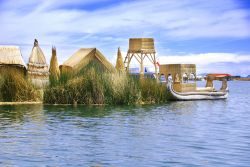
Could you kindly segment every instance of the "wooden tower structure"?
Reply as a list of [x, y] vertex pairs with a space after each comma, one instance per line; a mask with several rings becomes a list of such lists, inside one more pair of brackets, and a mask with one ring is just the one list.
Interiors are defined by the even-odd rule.
[[124, 61], [125, 69], [128, 73], [131, 60], [134, 58], [135, 58], [140, 65], [140, 78], [144, 78], [144, 62], [145, 58], [149, 59], [152, 64], [154, 65], [155, 69], [155, 74], [157, 77], [157, 69], [156, 55], [154, 44], [154, 39], [152, 38], [130, 38], [129, 41], [129, 48], [127, 54]]

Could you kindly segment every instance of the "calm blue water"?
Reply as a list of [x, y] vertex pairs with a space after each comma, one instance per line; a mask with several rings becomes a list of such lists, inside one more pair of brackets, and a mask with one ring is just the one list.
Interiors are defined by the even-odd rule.
[[34, 105], [20, 106], [0, 106], [0, 166], [250, 166], [250, 82], [229, 82], [230, 90], [230, 97], [226, 100], [214, 101], [172, 102], [162, 105], [127, 107], [86, 107]]

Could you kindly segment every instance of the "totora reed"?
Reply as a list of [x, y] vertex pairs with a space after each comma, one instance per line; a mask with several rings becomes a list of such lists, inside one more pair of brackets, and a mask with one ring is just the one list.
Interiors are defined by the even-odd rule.
[[93, 62], [81, 70], [77, 73], [71, 73], [66, 76], [65, 74], [60, 76], [59, 80], [56, 85], [51, 85], [46, 88], [44, 92], [44, 103], [51, 104], [84, 104], [88, 105], [97, 104], [119, 105], [142, 104], [149, 104], [165, 102], [167, 98], [166, 97], [166, 86], [156, 82], [156, 80], [152, 79], [146, 79], [140, 81], [124, 73], [115, 72], [111, 73], [99, 66], [99, 64]]
[[7, 102], [26, 102], [31, 101], [33, 102], [42, 100], [42, 93], [34, 88], [34, 87], [31, 82], [29, 82], [23, 74], [18, 71], [14, 69], [6, 69], [2, 75], [0, 77], [0, 101]]

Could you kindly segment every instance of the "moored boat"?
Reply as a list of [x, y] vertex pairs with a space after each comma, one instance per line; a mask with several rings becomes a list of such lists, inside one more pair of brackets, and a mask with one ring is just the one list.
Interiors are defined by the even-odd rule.
[[226, 99], [228, 96], [229, 91], [228, 90], [227, 81], [228, 80], [224, 79], [222, 81], [222, 88], [219, 90], [214, 90], [214, 88], [210, 89], [210, 87], [205, 87], [204, 89], [200, 88], [199, 87], [196, 91], [188, 92], [178, 92], [174, 90], [173, 85], [173, 81], [171, 80], [169, 80], [167, 85], [167, 89], [169, 93], [171, 101], [172, 100], [184, 100], [182, 101], [191, 100], [211, 100]]
[[[194, 64], [166, 64], [160, 66], [160, 81], [163, 83], [167, 83], [167, 88], [169, 95], [169, 99], [172, 100], [208, 100], [227, 99], [229, 90], [228, 92], [227, 80], [229, 80], [231, 76], [230, 74], [218, 74], [220, 73], [213, 74], [209, 74], [205, 77], [207, 82], [205, 87], [197, 87], [196, 78], [196, 65]], [[222, 85], [220, 89], [219, 90], [215, 90], [213, 83], [214, 80], [217, 80], [222, 81]], [[162, 82], [162, 77], [166, 79], [164, 80], [168, 82]]]

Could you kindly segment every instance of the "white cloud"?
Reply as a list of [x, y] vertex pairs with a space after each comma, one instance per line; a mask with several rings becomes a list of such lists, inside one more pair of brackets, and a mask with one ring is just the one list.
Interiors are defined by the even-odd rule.
[[[175, 55], [157, 56], [157, 60], [161, 65], [166, 64], [196, 64], [197, 69], [197, 73], [229, 73], [233, 75], [241, 75], [246, 76], [250, 74], [250, 53], [249, 55], [245, 54], [229, 53], [201, 53], [199, 54], [179, 55]], [[140, 67], [139, 64], [136, 60], [137, 59], [132, 59], [131, 64], [130, 62], [130, 67]], [[153, 65], [146, 57], [144, 61], [144, 66], [149, 67], [153, 67]], [[112, 61], [114, 65], [116, 61], [116, 55], [114, 55]], [[122, 55], [124, 59], [127, 53], [123, 51], [122, 50]]]
[[[0, 1], [0, 23], [1, 27], [0, 38], [0, 44], [15, 44], [21, 46], [23, 55], [26, 61], [30, 53], [34, 37], [38, 39], [49, 61], [51, 53], [51, 45], [57, 45], [59, 62], [62, 63], [80, 47], [98, 47], [109, 59], [113, 59], [113, 55], [119, 45], [123, 49], [128, 47], [128, 37], [160, 36], [159, 40], [164, 41], [165, 39], [176, 40], [183, 40], [199, 38], [246, 38], [250, 37], [249, 12], [239, 7], [236, 0], [225, 0], [221, 1], [215, 0], [204, 1], [196, 0], [181, 0], [183, 1], [170, 0], [158, 1], [144, 0], [124, 2], [94, 10], [67, 8], [69, 5], [77, 7], [96, 3], [102, 4], [109, 3], [109, 0], [74, 0], [70, 1], [66, 0], [27, 0], [23, 1], [17, 0]], [[243, 55], [225, 54], [220, 56], [225, 58], [218, 59], [217, 55], [208, 53], [209, 55], [203, 54], [199, 55], [177, 56], [170, 56], [173, 61], [181, 60], [183, 62], [191, 62], [206, 66], [208, 61], [210, 63], [227, 62], [242, 62], [241, 59], [248, 59]], [[171, 60], [167, 57], [166, 60]]]
[[239, 54], [227, 53], [202, 53], [200, 54], [179, 55], [160, 56], [159, 59], [160, 64], [196, 64], [198, 74], [199, 73], [205, 73], [216, 72], [216, 73], [220, 72], [229, 73], [235, 75], [241, 75], [245, 76], [250, 74], [250, 54], [248, 55]]
[[160, 63], [163, 64], [167, 63], [168, 64], [178, 64], [182, 63], [204, 65], [208, 65], [214, 63], [242, 63], [242, 62], [246, 63], [246, 62], [250, 63], [250, 55], [245, 55], [229, 53], [202, 53], [200, 54], [196, 54], [182, 55], [178, 55], [160, 56], [159, 59]]
[[[9, 1], [4, 3], [5, 10], [2, 10], [0, 23], [2, 26], [2, 32], [1, 37], [10, 42], [21, 39], [26, 42], [28, 42], [29, 37], [40, 36], [44, 37], [49, 42], [51, 35], [57, 43], [69, 43], [69, 40], [75, 40], [70, 37], [71, 33], [86, 34], [103, 34], [106, 36], [121, 36], [125, 34], [136, 35], [140, 36], [159, 33], [168, 38], [182, 38], [187, 39], [201, 37], [243, 37], [250, 36], [249, 24], [247, 20], [248, 12], [242, 9], [238, 9], [233, 0], [215, 1], [216, 0], [206, 1], [191, 0], [175, 1], [171, 0], [165, 1], [157, 1], [157, 3], [148, 0], [142, 1], [134, 1], [94, 11], [68, 9], [60, 8], [69, 5], [69, 1], [64, 0], [62, 1], [57, 0], [45, 1], [35, 1], [39, 3], [32, 1]], [[74, 0], [70, 3], [82, 5], [90, 3], [89, 1]], [[58, 37], [57, 33], [64, 33], [64, 38]], [[20, 10], [24, 7], [24, 11]], [[12, 3], [15, 3], [14, 8]], [[30, 7], [29, 10], [25, 8]], [[93, 3], [99, 0], [95, 0]]]

